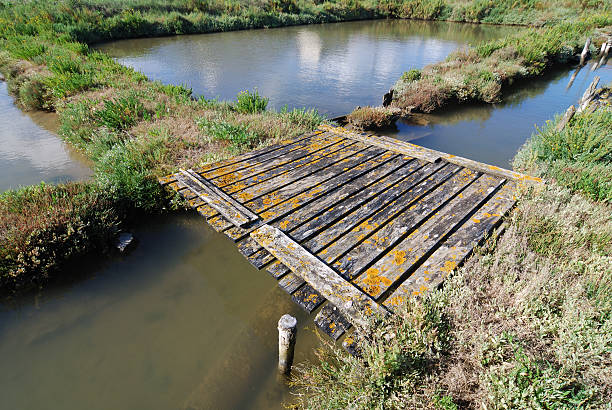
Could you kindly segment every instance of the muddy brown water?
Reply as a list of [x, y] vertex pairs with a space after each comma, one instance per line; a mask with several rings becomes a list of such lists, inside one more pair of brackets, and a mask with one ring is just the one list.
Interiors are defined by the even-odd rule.
[[[140, 243], [130, 253], [101, 260], [87, 259], [71, 269], [75, 279], [5, 304], [0, 312], [0, 409], [56, 409], [281, 408], [281, 403], [292, 400], [291, 391], [275, 372], [276, 323], [284, 312], [297, 316], [300, 325], [295, 362], [313, 359], [313, 348], [319, 345], [311, 318], [301, 311], [267, 274], [251, 267], [226, 237], [211, 230], [199, 216], [189, 213], [158, 218], [133, 230]], [[458, 47], [508, 33], [516, 28], [438, 23], [395, 21], [373, 21], [150, 39], [128, 40], [100, 46], [120, 61], [166, 83], [185, 83], [207, 97], [233, 98], [239, 90], [258, 88], [260, 93], [270, 97], [270, 107], [315, 107], [329, 116], [344, 114], [357, 105], [378, 104], [381, 96], [405, 70], [439, 61]], [[502, 105], [468, 107], [421, 119], [421, 124], [401, 122], [393, 135], [430, 147], [505, 166], [532, 131], [534, 124], [541, 124], [576, 101], [593, 75], [588, 67], [579, 73], [572, 89], [564, 90], [572, 71], [560, 70], [541, 80], [517, 87]], [[54, 136], [52, 125], [37, 125], [38, 116], [27, 116], [13, 106], [4, 84], [0, 83], [0, 190], [21, 184], [79, 178], [88, 175], [87, 167]], [[612, 78], [608, 65], [596, 72], [609, 82]], [[49, 145], [32, 143], [38, 138], [55, 140]], [[23, 168], [21, 180], [13, 175]]]

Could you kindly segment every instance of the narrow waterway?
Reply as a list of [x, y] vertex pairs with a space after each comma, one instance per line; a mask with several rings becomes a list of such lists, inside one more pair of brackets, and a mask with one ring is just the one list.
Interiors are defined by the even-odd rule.
[[53, 183], [84, 179], [90, 176], [92, 172], [85, 158], [65, 143], [55, 134], [58, 126], [57, 116], [51, 113], [39, 112], [25, 113], [15, 106], [13, 98], [8, 94], [7, 85], [4, 81], [0, 83], [0, 192], [21, 186], [36, 184], [42, 181]]
[[[161, 218], [133, 229], [139, 243], [130, 254], [97, 261], [88, 258], [72, 268], [75, 279], [68, 283], [58, 283], [40, 293], [12, 301], [0, 310], [0, 355], [3, 359], [0, 375], [0, 409], [57, 409], [280, 408], [291, 396], [285, 382], [277, 378], [275, 367], [277, 320], [284, 313], [296, 314], [300, 324], [296, 361], [311, 359], [317, 342], [311, 319], [298, 308], [267, 274], [251, 267], [226, 237], [211, 230], [200, 217], [191, 213]], [[261, 94], [270, 97], [270, 107], [315, 107], [329, 116], [347, 113], [357, 105], [375, 105], [403, 71], [439, 61], [460, 46], [503, 35], [517, 28], [406, 21], [373, 21], [150, 39], [128, 40], [100, 46], [121, 61], [164, 83], [184, 83], [206, 97], [234, 98], [240, 90], [258, 88]], [[420, 124], [400, 123], [394, 136], [447, 152], [505, 166], [534, 128], [576, 101], [594, 74], [583, 68], [570, 89], [565, 89], [572, 71], [560, 70], [541, 80], [521, 85], [502, 104], [473, 106], [418, 119]], [[60, 151], [72, 158], [61, 141], [13, 106], [4, 84], [0, 84], [0, 141], [0, 190], [21, 184], [79, 178], [88, 174], [65, 171], [67, 161], [51, 161]], [[44, 133], [54, 144], [29, 144], [36, 132]], [[596, 72], [606, 81], [612, 80], [608, 65]], [[10, 177], [21, 166], [27, 178]], [[17, 118], [29, 120], [32, 128], [17, 125]]]

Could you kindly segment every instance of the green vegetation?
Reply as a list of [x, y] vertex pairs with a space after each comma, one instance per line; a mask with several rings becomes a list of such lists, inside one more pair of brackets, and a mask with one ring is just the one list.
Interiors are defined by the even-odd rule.
[[612, 203], [612, 112], [608, 110], [600, 110], [593, 112], [583, 112], [574, 116], [569, 125], [560, 132], [556, 131], [553, 123], [549, 123], [535, 135], [523, 149], [515, 161], [515, 168], [532, 168], [536, 162], [542, 168], [541, 173], [547, 177], [554, 178], [558, 183], [575, 191], [581, 191], [594, 200], [608, 203]]
[[491, 103], [500, 101], [504, 87], [522, 79], [540, 75], [546, 70], [557, 64], [567, 63], [576, 57], [588, 36], [594, 36], [593, 53], [608, 39], [598, 29], [612, 25], [612, 15], [609, 4], [603, 13], [583, 18], [578, 21], [551, 24], [543, 28], [535, 28], [525, 29], [512, 36], [480, 44], [476, 47], [458, 51], [450, 55], [445, 61], [428, 66], [419, 71], [414, 70], [404, 73], [394, 86], [395, 93], [392, 105], [406, 111], [431, 112], [450, 104], [470, 101]]
[[14, 191], [10, 191], [0, 194], [0, 280], [0, 286], [5, 289], [27, 289], [45, 282], [52, 271], [72, 257], [93, 250], [104, 250], [118, 231], [121, 219], [108, 199], [92, 185], [84, 184], [48, 185], [43, 184]]
[[560, 133], [554, 122], [539, 130], [517, 155], [515, 162], [520, 169], [547, 179], [547, 184], [523, 188], [516, 207], [507, 219], [504, 233], [498, 232], [439, 289], [418, 300], [410, 300], [391, 320], [373, 324], [361, 341], [363, 359], [357, 359], [332, 346], [319, 350], [320, 363], [302, 365], [294, 381], [304, 394], [300, 399], [303, 407], [312, 408], [513, 408], [610, 408], [612, 393], [610, 366], [612, 358], [612, 213], [610, 198], [612, 139], [610, 135], [612, 111], [609, 103], [602, 103], [596, 111], [588, 110], [576, 115]]

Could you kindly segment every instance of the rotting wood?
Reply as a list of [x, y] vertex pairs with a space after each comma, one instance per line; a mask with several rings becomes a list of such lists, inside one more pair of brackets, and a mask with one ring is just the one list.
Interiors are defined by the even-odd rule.
[[589, 48], [591, 43], [591, 39], [589, 36], [586, 41], [583, 49], [580, 56], [580, 66], [582, 66], [584, 65], [589, 54]]
[[572, 104], [566, 111], [562, 118], [557, 125], [555, 129], [557, 132], [561, 132], [571, 120], [575, 114], [576, 112], [576, 107]]
[[[327, 146], [308, 155], [303, 156], [285, 164], [257, 173], [252, 174], [244, 178], [240, 178], [226, 184], [222, 184], [224, 191], [233, 194], [245, 191], [250, 188], [261, 190], [270, 180], [283, 180], [283, 178], [291, 180], [292, 174], [301, 172], [304, 169], [312, 169], [312, 165], [323, 158], [328, 157], [333, 158], [341, 154], [343, 150], [349, 148], [354, 145], [349, 139], [343, 139], [335, 143]], [[217, 182], [222, 183], [226, 182], [223, 178]]]
[[386, 248], [379, 259], [357, 278], [353, 282], [374, 299], [379, 299], [390, 288], [395, 286], [403, 280], [406, 274], [419, 265], [444, 241], [449, 234], [460, 226], [498, 189], [505, 181], [496, 177], [486, 176], [481, 176], [478, 181], [466, 188], [464, 192], [464, 198], [460, 201], [452, 201], [426, 221], [419, 229], [421, 235], [409, 235], [397, 243]]
[[351, 328], [351, 323], [342, 314], [336, 306], [328, 302], [328, 303], [324, 305], [320, 311], [316, 316], [314, 320], [315, 324], [319, 327], [319, 329], [335, 340], [338, 340], [345, 332]]
[[183, 184], [189, 187], [189, 189], [196, 193], [213, 208], [214, 208], [226, 218], [237, 226], [245, 226], [259, 219], [259, 217], [251, 211], [206, 180], [192, 171], [181, 170], [180, 174], [177, 178]]
[[236, 182], [240, 179], [259, 174], [274, 168], [280, 167], [289, 163], [311, 155], [321, 150], [341, 143], [345, 138], [324, 133], [317, 136], [256, 157], [256, 161], [252, 160], [245, 160], [237, 164], [231, 164], [227, 166], [204, 172], [199, 173], [221, 187]]
[[[201, 173], [236, 163], [256, 158], [262, 155], [299, 142], [303, 140], [306, 140], [323, 133], [323, 130], [316, 130], [312, 132], [304, 134], [292, 140], [286, 140], [269, 146], [232, 157], [226, 160], [210, 163], [202, 166], [195, 170], [196, 172]], [[158, 178], [161, 185], [166, 185], [176, 181], [177, 173]]]
[[[349, 196], [367, 188], [371, 181], [378, 181], [381, 175], [385, 177], [390, 174], [396, 178], [402, 178], [401, 172], [398, 172], [401, 167], [407, 166], [410, 162], [399, 156], [391, 156], [391, 160], [384, 159], [385, 154], [362, 164], [325, 182], [321, 187], [322, 191], [314, 195], [309, 195], [309, 190], [266, 211], [266, 216], [263, 221], [272, 224], [285, 232], [291, 232], [296, 225], [302, 223], [323, 212], [327, 214], [334, 209], [333, 205]], [[251, 237], [239, 243], [242, 255], [248, 256], [259, 250], [260, 246]], [[310, 200], [300, 200], [300, 196], [311, 197]]]
[[430, 162], [437, 162], [441, 157], [435, 151], [426, 149], [422, 147], [395, 139], [383, 136], [373, 135], [369, 135], [365, 136], [361, 133], [354, 132], [341, 127], [334, 127], [323, 124], [321, 128], [347, 137], [357, 141], [360, 141], [370, 145], [375, 145], [388, 150], [400, 153]]
[[[380, 309], [384, 315], [396, 296], [406, 297], [419, 291], [425, 282], [431, 289], [442, 281], [453, 262], [459, 264], [501, 219], [501, 215], [515, 203], [504, 193], [508, 187], [537, 179], [463, 158], [423, 148], [413, 152], [425, 153], [428, 160], [405, 154], [410, 145], [394, 140], [327, 126], [319, 135], [301, 139], [258, 154], [208, 165], [201, 169], [204, 176], [214, 176], [212, 180], [199, 177], [221, 194], [253, 213], [258, 219], [248, 224], [239, 225], [227, 218], [205, 200], [204, 189], [180, 173], [159, 180], [177, 192], [216, 229], [236, 241], [239, 251], [256, 267], [266, 269], [301, 307], [310, 312], [321, 307], [315, 320], [320, 328], [333, 338], [341, 337], [351, 325], [342, 316], [342, 303], [349, 302], [354, 314], [347, 319], [352, 323], [365, 326], [365, 319], [358, 314]], [[277, 253], [272, 252], [255, 239], [264, 230], [279, 232], [282, 239], [267, 245]], [[384, 282], [374, 291], [372, 277], [366, 277], [368, 270], [384, 266], [391, 268], [375, 278]], [[509, 180], [490, 200], [491, 193], [480, 181], [500, 182], [501, 177]], [[319, 278], [323, 284], [307, 282], [297, 272]], [[239, 197], [243, 192], [251, 192], [250, 198]], [[332, 310], [335, 303], [340, 303], [339, 309]], [[507, 199], [498, 202], [497, 195]], [[351, 297], [343, 298], [345, 290]]]
[[542, 182], [541, 178], [531, 176], [495, 166], [476, 161], [466, 158], [434, 150], [408, 143], [385, 137], [372, 135], [367, 137], [344, 129], [340, 127], [335, 128], [330, 126], [326, 126], [326, 130], [332, 130], [336, 129], [347, 137], [370, 143], [376, 145], [376, 139], [385, 139], [390, 145], [384, 144], [386, 148], [392, 151], [404, 153], [413, 157], [433, 162], [443, 159], [451, 163], [475, 170], [509, 179], [525, 182]]
[[278, 229], [265, 224], [251, 234], [257, 241], [295, 274], [301, 277], [324, 297], [343, 311], [354, 325], [361, 326], [367, 325], [367, 320], [364, 316], [375, 314], [386, 316], [388, 311], [358, 290], [351, 284], [341, 277], [328, 266], [291, 239]]
[[[320, 235], [305, 243], [308, 248], [316, 243], [317, 254], [328, 263], [333, 263], [341, 256], [359, 246], [363, 243], [386, 238], [378, 234], [379, 229], [383, 229], [397, 217], [416, 208], [423, 197], [433, 190], [438, 193], [437, 186], [445, 186], [455, 180], [458, 167], [451, 165], [414, 185], [383, 198], [384, 201], [372, 201], [374, 212], [351, 214], [326, 231], [324, 235]], [[350, 229], [346, 230], [340, 235], [333, 230], [350, 223]], [[345, 272], [339, 271], [344, 276]], [[356, 220], [359, 216], [362, 219]], [[345, 277], [350, 279], [350, 275]]]
[[362, 151], [364, 151], [368, 148], [362, 144], [350, 144], [342, 149], [329, 152], [321, 152], [311, 155], [311, 161], [287, 173], [279, 175], [257, 184], [243, 188], [240, 183], [228, 186], [223, 189], [227, 192], [231, 192], [235, 198], [251, 208], [255, 209], [258, 205], [247, 205], [257, 198], [265, 199], [265, 196], [272, 197], [276, 196], [275, 192], [298, 181], [315, 173], [319, 173], [323, 170], [343, 160], [346, 160], [354, 157]]
[[[283, 230], [290, 225], [292, 219], [297, 221], [298, 224], [310, 218], [310, 215], [315, 215], [326, 208], [322, 207], [319, 208], [310, 206], [310, 202], [320, 198], [326, 198], [338, 188], [343, 192], [352, 187], [353, 183], [348, 183], [340, 182], [351, 180], [347, 176], [351, 177], [354, 173], [358, 178], [368, 171], [366, 170], [361, 170], [369, 164], [376, 163], [388, 155], [392, 158], [393, 154], [385, 154], [384, 156], [371, 159], [366, 163], [362, 163], [347, 172], [344, 172], [326, 181], [325, 184], [336, 184], [334, 188], [327, 187], [317, 195], [309, 195], [308, 191], [302, 192], [307, 198], [302, 198], [299, 196], [288, 198], [284, 201], [277, 204], [266, 210], [262, 215], [265, 222], [270, 223], [278, 221], [282, 218], [287, 218], [280, 222], [276, 225]], [[248, 235], [253, 229], [230, 228], [224, 233], [235, 241], [239, 241]], [[373, 168], [369, 170], [374, 176], [379, 174], [378, 168]], [[303, 211], [302, 205], [307, 205], [307, 208]], [[318, 190], [317, 186], [310, 189]], [[367, 185], [360, 187], [367, 188]]]
[[295, 291], [292, 295], [292, 300], [301, 307], [307, 312], [310, 313], [322, 304], [325, 300], [321, 294], [315, 290], [312, 286], [306, 283]]
[[427, 164], [427, 165], [408, 175], [396, 182], [391, 183], [386, 181], [381, 184], [372, 185], [362, 196], [351, 198], [353, 200], [337, 204], [335, 207], [310, 220], [290, 233], [295, 240], [304, 241], [304, 246], [312, 252], [325, 259], [329, 262], [329, 256], [334, 253], [323, 249], [347, 233], [351, 236], [352, 245], [360, 240], [350, 231], [356, 229], [362, 221], [408, 191], [412, 194], [417, 195], [423, 192], [427, 192], [427, 188], [433, 186], [438, 181], [449, 177], [456, 170], [455, 166], [448, 167], [448, 173], [437, 173], [445, 164]]
[[[409, 207], [406, 211], [395, 214], [394, 218], [382, 224], [380, 228], [370, 230], [369, 234], [360, 241], [358, 245], [353, 247], [347, 252], [340, 255], [330, 253], [326, 259], [340, 274], [348, 279], [352, 279], [359, 274], [376, 258], [387, 248], [408, 235], [418, 235], [419, 226], [427, 220], [441, 208], [456, 196], [461, 196], [461, 191], [467, 187], [478, 177], [478, 173], [463, 169], [435, 189], [425, 192], [429, 195], [419, 195], [412, 202], [408, 203]], [[366, 227], [372, 226], [371, 221], [367, 220], [362, 224]]]
[[455, 232], [408, 278], [382, 303], [391, 310], [405, 302], [407, 298], [421, 295], [434, 289], [441, 284], [444, 279], [467, 259], [475, 247], [500, 223], [502, 218], [515, 203], [515, 193], [516, 187], [514, 183], [510, 181], [485, 204], [462, 226]]
[[589, 106], [590, 103], [596, 95], [598, 85], [600, 80], [600, 76], [595, 76], [593, 80], [589, 86], [585, 91], [578, 104], [579, 106], [576, 113], [579, 113]]
[[281, 278], [278, 283], [279, 287], [285, 291], [290, 294], [294, 293], [297, 289], [305, 283], [304, 279], [292, 273], [289, 273]]

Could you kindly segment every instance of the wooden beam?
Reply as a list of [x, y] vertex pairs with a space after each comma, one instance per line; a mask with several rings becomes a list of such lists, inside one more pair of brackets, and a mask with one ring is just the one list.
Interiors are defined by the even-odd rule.
[[269, 225], [265, 224], [250, 234], [257, 241], [295, 274], [301, 277], [323, 296], [345, 313], [353, 325], [360, 326], [368, 325], [364, 316], [375, 314], [385, 316], [389, 314], [388, 310], [375, 302], [360, 291], [354, 286], [340, 276], [328, 266], [278, 229]]
[[367, 144], [381, 147], [388, 150], [408, 155], [414, 158], [425, 160], [429, 162], [436, 162], [440, 160], [440, 155], [435, 151], [422, 147], [385, 136], [371, 135], [365, 135], [348, 130], [342, 127], [335, 127], [324, 124], [319, 127], [323, 130], [338, 134], [354, 140], [363, 142]]
[[241, 204], [219, 189], [207, 180], [191, 170], [187, 171], [181, 169], [178, 178], [181, 183], [185, 185], [232, 223], [237, 226], [245, 226], [258, 220], [259, 217]]
[[506, 169], [461, 157], [412, 144], [384, 136], [372, 135], [364, 135], [353, 132], [340, 127], [333, 127], [323, 124], [320, 128], [328, 131], [337, 133], [346, 137], [365, 142], [372, 145], [376, 145], [397, 152], [406, 154], [416, 158], [425, 160], [431, 162], [442, 160], [474, 170], [508, 179], [520, 181], [542, 182], [541, 178], [534, 177]]

